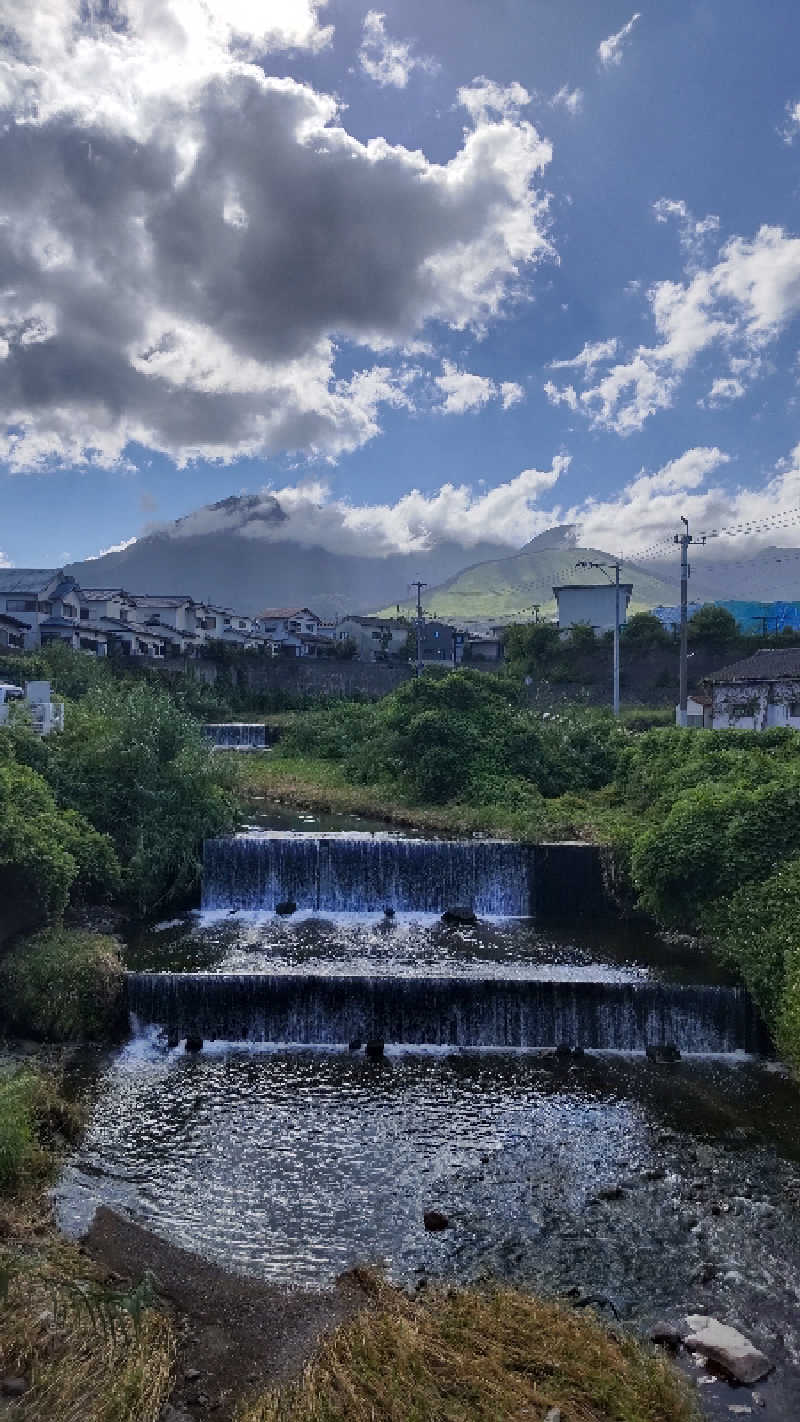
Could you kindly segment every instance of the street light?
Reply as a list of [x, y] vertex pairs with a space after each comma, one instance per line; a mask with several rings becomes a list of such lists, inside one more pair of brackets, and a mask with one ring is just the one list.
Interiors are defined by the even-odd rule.
[[[620, 578], [621, 564], [618, 560], [610, 564], [582, 560], [575, 564], [576, 568], [592, 568], [602, 571], [608, 579], [614, 583], [615, 589], [615, 616], [613, 650], [613, 714], [618, 718], [620, 710], [620, 694], [619, 690], [620, 676]], [[613, 581], [607, 571], [610, 566], [614, 569], [615, 575]]]

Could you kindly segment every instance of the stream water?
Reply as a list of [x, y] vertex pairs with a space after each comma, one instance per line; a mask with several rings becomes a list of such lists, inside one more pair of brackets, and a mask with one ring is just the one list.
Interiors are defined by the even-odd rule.
[[[324, 1286], [355, 1262], [374, 1261], [413, 1288], [429, 1277], [469, 1281], [491, 1276], [547, 1292], [597, 1295], [636, 1328], [690, 1312], [710, 1313], [739, 1327], [776, 1361], [777, 1372], [760, 1390], [771, 1417], [796, 1422], [800, 1410], [800, 1097], [775, 1062], [738, 1053], [658, 1065], [641, 1055], [394, 1046], [378, 1061], [340, 1045], [294, 1047], [258, 1042], [211, 1041], [198, 1054], [170, 1045], [155, 1026], [140, 1031], [102, 1071], [87, 1136], [62, 1176], [55, 1195], [62, 1225], [74, 1233], [85, 1228], [98, 1201], [121, 1210], [173, 1241], [237, 1270], [293, 1285]], [[139, 971], [210, 974], [224, 980], [252, 974], [385, 981], [487, 982], [663, 985], [668, 992], [731, 991], [726, 981], [686, 943], [670, 943], [638, 927], [587, 921], [552, 926], [522, 920], [446, 929], [429, 915], [307, 915], [287, 920], [260, 914], [193, 914], [137, 932], [128, 945], [129, 966]], [[713, 1379], [699, 1388], [709, 1416], [730, 1418], [729, 1405], [758, 1405]], [[428, 1207], [445, 1211], [451, 1228], [427, 1235], [421, 1217]]]

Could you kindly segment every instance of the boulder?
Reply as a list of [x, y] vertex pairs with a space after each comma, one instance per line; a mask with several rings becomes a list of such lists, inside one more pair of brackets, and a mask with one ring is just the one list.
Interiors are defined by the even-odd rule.
[[275, 907], [275, 914], [282, 916], [289, 916], [295, 913], [297, 909], [297, 903], [288, 899], [277, 903]]
[[194, 1034], [186, 1036], [185, 1045], [185, 1051], [192, 1053], [202, 1051], [204, 1043], [202, 1036]]
[[677, 1351], [683, 1342], [684, 1334], [677, 1326], [659, 1320], [652, 1328], [649, 1335], [651, 1341], [660, 1346], [665, 1347], [673, 1351]]
[[394, 919], [396, 912], [394, 908], [390, 906], [385, 906], [383, 910], [384, 917], [387, 919]]
[[772, 1369], [773, 1365], [743, 1334], [713, 1317], [702, 1315], [689, 1315], [686, 1320], [689, 1333], [684, 1340], [686, 1348], [707, 1358], [738, 1383], [750, 1385], [765, 1377]]
[[384, 1042], [379, 1039], [367, 1040], [366, 1047], [366, 1057], [373, 1059], [381, 1059], [384, 1055]]
[[348, 1043], [348, 1050], [351, 1052], [357, 1052], [361, 1050], [364, 1044], [361, 1038], [353, 1038]]
[[646, 1056], [648, 1060], [662, 1064], [669, 1064], [677, 1062], [681, 1060], [681, 1052], [674, 1043], [665, 1043], [663, 1044], [650, 1044], [646, 1046]]
[[477, 916], [472, 908], [468, 906], [461, 906], [457, 905], [446, 908], [441, 916], [442, 922], [450, 924], [473, 925], [478, 922]]
[[449, 1227], [449, 1218], [443, 1213], [434, 1209], [424, 1211], [423, 1217], [423, 1221], [425, 1229], [430, 1232], [435, 1232], [445, 1230]]

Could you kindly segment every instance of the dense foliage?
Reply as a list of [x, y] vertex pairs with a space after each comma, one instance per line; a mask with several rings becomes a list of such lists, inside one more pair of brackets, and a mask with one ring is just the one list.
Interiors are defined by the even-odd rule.
[[221, 781], [221, 771], [203, 738], [199, 724], [177, 706], [165, 692], [144, 684], [111, 683], [92, 690], [69, 710], [64, 732], [50, 742], [48, 775], [61, 804], [76, 810], [113, 841], [122, 867], [122, 892], [127, 902], [139, 914], [150, 912], [164, 903], [190, 893], [199, 875], [203, 839], [234, 827], [236, 801]]
[[602, 786], [613, 776], [625, 735], [608, 713], [573, 709], [541, 716], [520, 705], [519, 689], [513, 681], [462, 669], [443, 677], [424, 677], [411, 680], [381, 702], [370, 706], [343, 705], [305, 716], [281, 741], [283, 753], [305, 753], [343, 761], [354, 782], [382, 782], [413, 801], [440, 804], [455, 799], [474, 804], [501, 797], [514, 804]]
[[38, 771], [16, 759], [17, 745], [12, 734], [0, 732], [0, 896], [6, 928], [30, 927], [52, 915], [62, 912], [70, 898], [76, 902], [88, 897], [97, 901], [112, 895], [119, 882], [119, 865], [110, 839], [96, 830], [83, 816], [59, 806], [52, 788]]
[[124, 1026], [123, 975], [118, 946], [112, 938], [82, 931], [54, 927], [43, 931], [32, 938], [20, 940], [0, 961], [0, 997], [3, 1025], [20, 1035], [52, 1041], [83, 1039], [100, 1040], [114, 1036]]

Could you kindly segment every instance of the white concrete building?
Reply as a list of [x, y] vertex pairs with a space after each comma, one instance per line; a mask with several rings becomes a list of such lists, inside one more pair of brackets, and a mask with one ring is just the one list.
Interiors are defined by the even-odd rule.
[[352, 640], [356, 643], [358, 659], [367, 661], [382, 660], [388, 656], [394, 657], [403, 654], [407, 644], [409, 628], [407, 624], [395, 622], [374, 616], [353, 616], [341, 619], [336, 625], [334, 638], [338, 641]]
[[800, 730], [800, 648], [761, 649], [749, 657], [720, 670], [705, 679], [711, 699], [711, 728], [716, 729], [729, 728], [759, 730], [780, 726], [785, 726]]
[[[555, 586], [553, 590], [557, 605], [557, 620], [560, 631], [567, 630], [577, 624], [589, 624], [598, 634], [614, 629], [616, 589], [613, 581], [595, 584], [579, 584]], [[628, 606], [632, 595], [633, 584], [621, 583], [619, 588], [620, 626], [626, 624]]]

